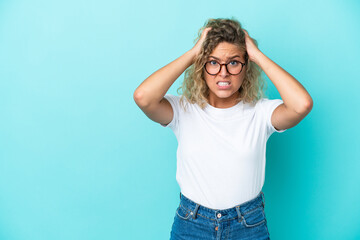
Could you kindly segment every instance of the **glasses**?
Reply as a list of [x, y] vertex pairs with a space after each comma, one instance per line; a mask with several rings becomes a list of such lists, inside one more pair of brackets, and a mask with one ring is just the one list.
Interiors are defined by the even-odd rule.
[[244, 65], [246, 65], [246, 63], [242, 63], [239, 61], [234, 60], [226, 64], [220, 64], [218, 61], [214, 60], [209, 60], [211, 61], [206, 62], [204, 66], [205, 69], [208, 74], [212, 75], [216, 75], [221, 71], [221, 67], [224, 65], [228, 73], [232, 75], [236, 75], [240, 74], [242, 70]]

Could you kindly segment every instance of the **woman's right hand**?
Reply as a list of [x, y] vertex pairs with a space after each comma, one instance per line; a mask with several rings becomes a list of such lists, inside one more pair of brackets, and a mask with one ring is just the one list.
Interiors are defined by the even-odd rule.
[[199, 39], [192, 49], [191, 50], [192, 53], [193, 51], [194, 57], [193, 59], [195, 60], [199, 53], [200, 53], [202, 45], [205, 40], [206, 37], [209, 30], [211, 30], [211, 27], [207, 27], [209, 28], [205, 28], [202, 33]]

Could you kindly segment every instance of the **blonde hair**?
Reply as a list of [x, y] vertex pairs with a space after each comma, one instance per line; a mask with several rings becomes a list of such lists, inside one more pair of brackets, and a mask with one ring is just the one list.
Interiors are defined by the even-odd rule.
[[[239, 21], [238, 21], [233, 17], [229, 19], [221, 18], [215, 19], [211, 18], [206, 21], [203, 27], [199, 29], [197, 38], [194, 41], [195, 44], [200, 38], [202, 32], [206, 27], [211, 27], [204, 41], [200, 52], [191, 66], [185, 70], [184, 79], [181, 86], [177, 89], [177, 93], [181, 96], [181, 103], [184, 97], [191, 103], [197, 103], [203, 110], [208, 100], [209, 90], [204, 77], [204, 65], [209, 56], [219, 43], [226, 42], [237, 45], [241, 51], [245, 54], [246, 67], [246, 71], [244, 79], [239, 91], [240, 93], [237, 99], [237, 103], [242, 100], [249, 103], [255, 103], [260, 99], [265, 96], [264, 90], [268, 87], [261, 74], [262, 70], [259, 66], [250, 60], [246, 51], [245, 36]], [[256, 46], [258, 46], [257, 40], [253, 39]], [[183, 93], [179, 93], [180, 89]]]

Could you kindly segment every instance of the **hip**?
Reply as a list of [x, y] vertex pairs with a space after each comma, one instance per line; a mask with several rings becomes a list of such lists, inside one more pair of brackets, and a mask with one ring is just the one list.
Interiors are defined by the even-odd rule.
[[186, 239], [188, 240], [195, 239], [199, 240], [204, 239], [229, 239], [269, 239], [269, 232], [267, 226], [267, 222], [264, 209], [265, 205], [264, 193], [261, 191], [255, 198], [231, 208], [219, 210], [205, 207], [193, 201], [181, 193], [180, 194], [180, 202], [175, 214], [174, 221], [172, 226], [170, 239]]

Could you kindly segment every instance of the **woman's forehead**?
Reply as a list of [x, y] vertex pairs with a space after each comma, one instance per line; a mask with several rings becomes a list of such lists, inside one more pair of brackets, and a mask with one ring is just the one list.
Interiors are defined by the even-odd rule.
[[240, 49], [237, 45], [230, 43], [224, 42], [222, 42], [218, 44], [209, 56], [210, 57], [211, 56], [218, 59], [223, 60], [225, 60], [233, 58], [237, 56], [241, 58], [244, 56], [244, 51], [240, 50]]
[[227, 60], [234, 59], [238, 58], [243, 59], [242, 55], [244, 54], [236, 54], [228, 57], [219, 57], [212, 55], [209, 56], [209, 58], [218, 60], [222, 60], [226, 61]]

